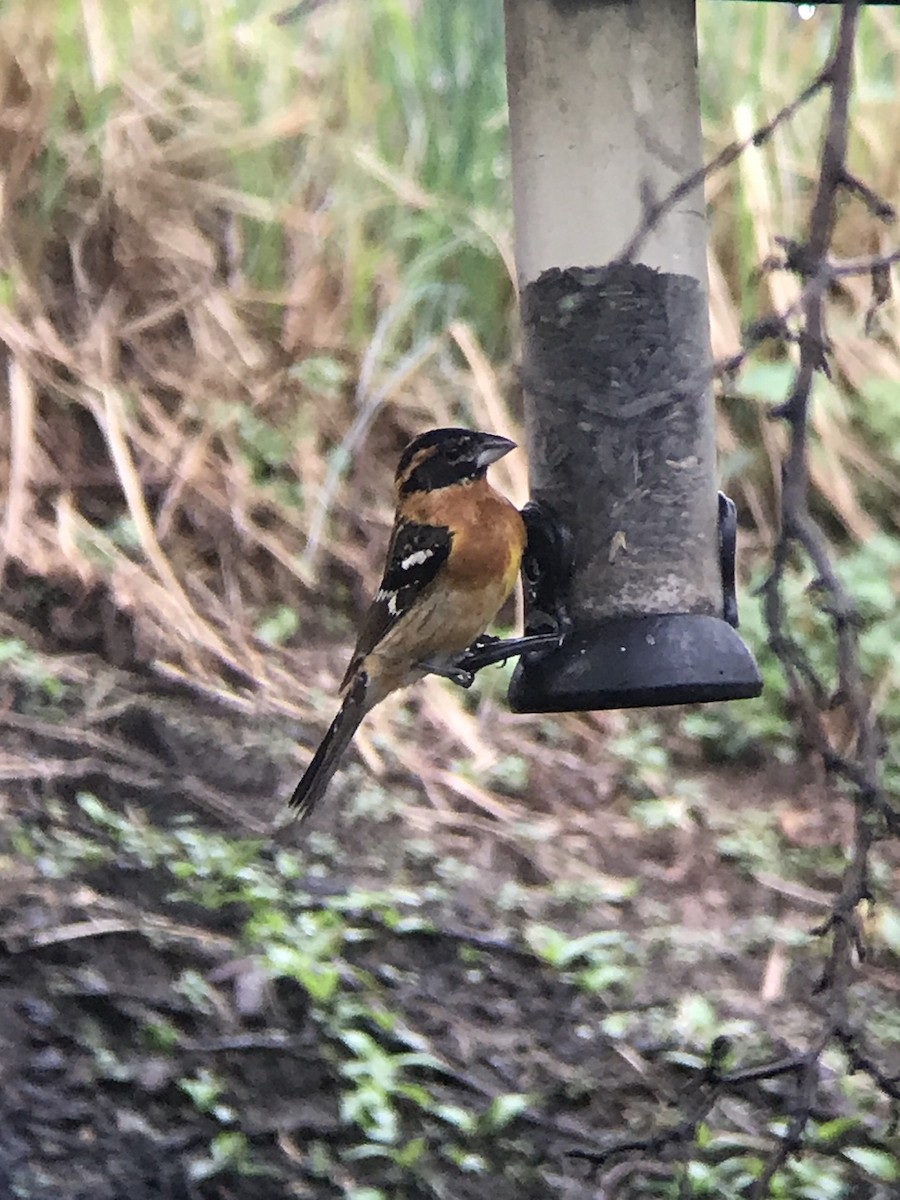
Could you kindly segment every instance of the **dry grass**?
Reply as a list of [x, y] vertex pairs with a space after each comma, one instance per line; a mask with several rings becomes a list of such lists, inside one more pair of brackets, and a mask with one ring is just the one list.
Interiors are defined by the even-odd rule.
[[[415, 5], [385, 9], [348, 0], [321, 7], [292, 37], [272, 24], [267, 11], [227, 19], [206, 6], [175, 8], [44, 1], [0, 16], [0, 325], [6, 405], [0, 421], [3, 558], [78, 594], [100, 586], [133, 623], [143, 661], [201, 690], [309, 721], [330, 671], [315, 670], [308, 645], [335, 633], [336, 611], [322, 612], [319, 589], [346, 599], [372, 589], [389, 518], [388, 463], [409, 433], [429, 425], [462, 421], [518, 434], [510, 348], [510, 230], [503, 185], [465, 198], [429, 165], [428, 128], [379, 131], [378, 122], [403, 126], [375, 54], [388, 19], [428, 33]], [[900, 471], [868, 415], [873, 381], [894, 387], [894, 414], [900, 414], [900, 315], [893, 299], [880, 311], [876, 336], [862, 335], [869, 285], [852, 279], [833, 300], [836, 382], [821, 388], [813, 469], [819, 502], [851, 539], [896, 525]], [[710, 187], [713, 341], [717, 356], [735, 352], [742, 323], [758, 309], [792, 304], [797, 284], [783, 273], [748, 283], [751, 267], [801, 225], [822, 113], [814, 107]], [[797, 39], [789, 6], [733, 5], [736, 29], [705, 16], [709, 149], [752, 130], [816, 71], [827, 43], [824, 11]], [[786, 377], [779, 361], [757, 355], [720, 411], [725, 482], [753, 520], [757, 546], [770, 543], [776, 518], [780, 432], [765, 415]], [[869, 9], [860, 51], [863, 79], [856, 101], [854, 163], [887, 199], [900, 204], [900, 161], [889, 138], [900, 57], [900, 23], [891, 9]], [[855, 254], [876, 249], [886, 236], [859, 203], [848, 203], [837, 234], [838, 250]], [[430, 719], [453, 743], [472, 749], [479, 736], [461, 707], [424, 701]], [[272, 646], [255, 631], [284, 606], [296, 614], [305, 650]], [[520, 501], [528, 489], [522, 459], [498, 470], [500, 482]], [[454, 287], [491, 300], [491, 314], [447, 301]], [[436, 768], [425, 780], [438, 796], [461, 785]], [[482, 790], [466, 799], [489, 813], [509, 803]], [[395, 47], [397, 79], [412, 60], [412, 43]]]

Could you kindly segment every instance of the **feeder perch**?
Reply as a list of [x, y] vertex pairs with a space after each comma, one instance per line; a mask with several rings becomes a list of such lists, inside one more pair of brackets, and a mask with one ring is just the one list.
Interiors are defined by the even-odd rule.
[[572, 629], [557, 648], [521, 657], [509, 691], [515, 711], [566, 711], [744, 698], [759, 694], [762, 684], [754, 659], [734, 628], [734, 508], [717, 490], [706, 272], [707, 235], [702, 184], [686, 194], [625, 254], [649, 207], [702, 166], [694, 0], [506, 0], [506, 38], [517, 268], [524, 338], [523, 377], [532, 495], [546, 535], [571, 544], [571, 569], [555, 580], [526, 580], [526, 634], [546, 633], [548, 609], [564, 599]]

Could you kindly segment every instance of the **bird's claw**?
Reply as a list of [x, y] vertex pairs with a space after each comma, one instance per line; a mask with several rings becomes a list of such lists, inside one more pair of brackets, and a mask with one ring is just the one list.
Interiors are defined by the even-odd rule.
[[455, 664], [439, 664], [426, 661], [420, 664], [421, 668], [427, 672], [447, 679], [461, 688], [467, 689], [471, 687], [474, 682], [475, 676], [472, 671]]

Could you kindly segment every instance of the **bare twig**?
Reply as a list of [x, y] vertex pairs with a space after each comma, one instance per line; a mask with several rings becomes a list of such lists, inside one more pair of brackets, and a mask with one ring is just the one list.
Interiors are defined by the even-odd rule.
[[[822, 1025], [802, 1071], [793, 1113], [785, 1134], [757, 1182], [752, 1196], [767, 1197], [773, 1176], [802, 1143], [815, 1100], [819, 1057], [834, 1041], [843, 1046], [853, 1070], [866, 1070], [878, 1088], [893, 1098], [896, 1082], [886, 1078], [850, 1031], [850, 991], [863, 947], [857, 914], [859, 903], [869, 898], [869, 855], [878, 824], [882, 830], [898, 827], [881, 781], [881, 739], [859, 657], [857, 616], [853, 600], [835, 568], [826, 538], [809, 510], [809, 413], [815, 372], [827, 369], [829, 342], [825, 321], [825, 303], [829, 282], [838, 275], [883, 269], [898, 256], [837, 265], [827, 261], [840, 191], [849, 189], [863, 198], [871, 210], [884, 219], [893, 219], [893, 210], [847, 171], [848, 116], [859, 4], [851, 0], [842, 9], [835, 51], [824, 75], [830, 87], [830, 108], [817, 188], [804, 244], [787, 248], [787, 263], [806, 280], [800, 300], [800, 362], [790, 395], [774, 415], [787, 421], [790, 439], [783, 470], [782, 521], [771, 573], [762, 590], [770, 644], [781, 662], [808, 741], [821, 756], [826, 769], [850, 785], [856, 807], [853, 849], [830, 915], [817, 932], [831, 939], [827, 962], [818, 989], [824, 1000]], [[798, 551], [814, 566], [821, 609], [830, 617], [840, 699], [853, 731], [851, 751], [837, 751], [824, 718], [833, 701], [802, 646], [791, 633], [783, 585], [789, 561]]]
[[752, 146], [760, 147], [767, 141], [779, 126], [792, 118], [794, 114], [830, 83], [830, 75], [833, 63], [828, 63], [797, 97], [784, 106], [767, 122], [758, 128], [747, 138], [735, 140], [701, 168], [682, 179], [660, 201], [647, 201], [641, 224], [619, 256], [619, 261], [626, 262], [634, 258], [651, 232], [658, 227], [662, 220], [687, 196], [710, 177], [733, 163]]
[[[807, 245], [801, 246], [781, 238], [785, 251], [784, 256], [767, 259], [760, 271], [789, 270], [805, 278], [804, 286], [797, 299], [783, 310], [767, 314], [753, 322], [743, 332], [741, 349], [735, 354], [715, 364], [714, 373], [719, 377], [735, 375], [755, 347], [769, 339], [799, 344], [801, 337], [800, 328], [805, 306], [811, 294], [824, 295], [830, 283], [843, 278], [869, 274], [873, 281], [873, 302], [866, 316], [866, 331], [870, 331], [871, 321], [875, 311], [890, 296], [890, 267], [900, 261], [900, 250], [881, 255], [870, 255], [840, 260], [824, 259], [813, 265]], [[827, 361], [820, 361], [820, 367], [827, 370]], [[784, 416], [783, 411], [776, 411], [775, 415]]]
[[[852, 192], [883, 222], [895, 221], [895, 209], [847, 169], [848, 116], [859, 2], [848, 0], [842, 7], [835, 48], [827, 64], [800, 96], [748, 139], [733, 143], [701, 171], [685, 179], [660, 202], [647, 206], [642, 224], [621, 257], [630, 258], [663, 216], [711, 173], [733, 162], [748, 146], [762, 142], [812, 96], [827, 88], [831, 96], [818, 180], [805, 241], [779, 240], [782, 256], [765, 262], [763, 270], [788, 269], [802, 281], [799, 298], [786, 310], [761, 319], [746, 332], [742, 352], [719, 367], [724, 372], [735, 372], [753, 346], [770, 337], [790, 341], [799, 346], [799, 363], [788, 399], [771, 415], [789, 426], [789, 444], [783, 466], [782, 519], [771, 571], [762, 589], [770, 646], [780, 660], [806, 741], [820, 756], [826, 771], [845, 782], [856, 806], [852, 850], [827, 918], [813, 933], [829, 940], [825, 966], [816, 988], [820, 1017], [805, 1049], [770, 1062], [723, 1072], [720, 1065], [726, 1049], [714, 1046], [707, 1067], [686, 1096], [681, 1120], [667, 1129], [613, 1143], [603, 1150], [574, 1152], [599, 1166], [630, 1156], [670, 1161], [689, 1148], [701, 1123], [724, 1094], [779, 1077], [795, 1077], [786, 1131], [770, 1154], [749, 1195], [752, 1200], [767, 1198], [775, 1176], [802, 1147], [819, 1095], [823, 1054], [833, 1046], [843, 1050], [849, 1069], [866, 1073], [876, 1088], [893, 1103], [900, 1099], [900, 1078], [887, 1073], [852, 1021], [852, 988], [864, 949], [858, 907], [870, 898], [870, 851], [877, 838], [900, 831], [900, 816], [891, 807], [881, 778], [882, 739], [858, 652], [858, 618], [853, 598], [836, 569], [827, 539], [809, 510], [809, 420], [813, 385], [817, 372], [828, 373], [830, 348], [825, 311], [829, 290], [840, 277], [871, 274], [873, 282], [873, 311], [889, 294], [889, 268], [900, 259], [900, 251], [843, 260], [829, 258], [838, 198]], [[828, 686], [794, 632], [784, 586], [787, 570], [799, 556], [814, 567], [815, 597], [830, 623], [838, 690]], [[838, 702], [852, 730], [849, 747], [835, 745], [826, 717]], [[604, 1184], [618, 1167], [608, 1169]], [[601, 1194], [614, 1194], [614, 1184]]]

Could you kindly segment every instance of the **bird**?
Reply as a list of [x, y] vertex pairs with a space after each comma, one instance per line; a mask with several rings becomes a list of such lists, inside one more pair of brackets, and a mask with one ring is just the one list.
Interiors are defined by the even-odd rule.
[[323, 795], [361, 721], [383, 698], [433, 672], [460, 681], [454, 662], [487, 629], [514, 588], [526, 542], [525, 523], [517, 508], [487, 482], [488, 467], [517, 447], [515, 442], [500, 435], [461, 428], [438, 428], [415, 437], [402, 452], [395, 473], [396, 511], [381, 583], [363, 621], [340, 691], [342, 705], [287, 803], [301, 819], [307, 818]]

